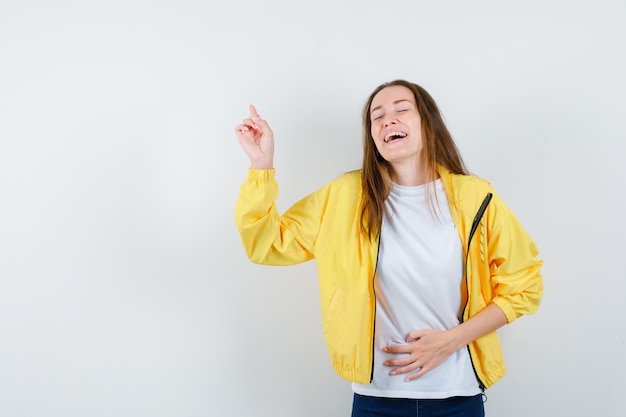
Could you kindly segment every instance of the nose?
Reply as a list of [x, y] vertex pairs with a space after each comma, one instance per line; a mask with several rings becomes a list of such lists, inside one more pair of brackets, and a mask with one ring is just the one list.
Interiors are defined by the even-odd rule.
[[384, 123], [383, 123], [385, 127], [392, 125], [397, 123], [394, 117], [392, 116], [387, 116], [389, 117], [385, 117]]

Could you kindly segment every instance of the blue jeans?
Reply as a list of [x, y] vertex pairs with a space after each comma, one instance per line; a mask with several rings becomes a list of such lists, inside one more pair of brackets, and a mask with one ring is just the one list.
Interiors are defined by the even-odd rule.
[[469, 397], [454, 397], [443, 399], [429, 399], [421, 400], [409, 399], [387, 398], [364, 396], [355, 393], [353, 402], [352, 417], [485, 417], [482, 394]]

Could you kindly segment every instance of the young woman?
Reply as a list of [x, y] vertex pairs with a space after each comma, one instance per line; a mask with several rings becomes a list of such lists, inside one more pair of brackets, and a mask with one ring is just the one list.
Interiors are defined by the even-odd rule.
[[250, 116], [234, 129], [250, 161], [249, 176], [241, 188], [235, 216], [245, 250], [253, 262], [274, 265], [291, 265], [316, 258], [319, 273], [323, 326], [327, 347], [336, 373], [353, 382], [353, 416], [484, 416], [482, 392], [504, 376], [505, 368], [496, 329], [538, 308], [543, 292], [538, 254], [535, 244], [487, 181], [468, 174], [434, 99], [421, 87], [403, 79], [379, 85], [371, 94], [363, 109], [364, 156], [362, 169], [342, 175], [279, 214], [274, 204], [278, 191], [273, 164], [274, 143], [272, 130], [251, 105]]

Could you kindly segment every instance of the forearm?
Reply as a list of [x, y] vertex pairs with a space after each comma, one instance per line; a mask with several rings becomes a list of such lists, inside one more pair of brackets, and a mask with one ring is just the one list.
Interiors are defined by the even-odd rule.
[[482, 311], [449, 331], [455, 351], [465, 346], [484, 335], [496, 330], [501, 327], [507, 324], [507, 319], [503, 311], [495, 304], [491, 303]]
[[248, 177], [241, 187], [235, 211], [235, 220], [247, 255], [254, 263], [273, 265], [291, 265], [304, 262], [313, 258], [313, 245], [319, 225], [320, 214], [316, 214], [318, 209], [314, 198], [307, 196], [282, 215], [277, 211], [275, 200], [278, 195], [278, 185], [275, 180], [275, 171], [250, 169]]

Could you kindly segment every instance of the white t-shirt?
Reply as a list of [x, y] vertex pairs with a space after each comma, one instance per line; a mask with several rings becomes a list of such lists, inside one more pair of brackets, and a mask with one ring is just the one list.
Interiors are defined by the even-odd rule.
[[353, 384], [353, 391], [362, 395], [385, 397], [425, 399], [477, 395], [481, 390], [470, 360], [468, 349], [463, 348], [455, 352], [439, 366], [417, 379], [405, 383], [404, 378], [410, 374], [388, 375], [393, 368], [382, 364], [387, 359], [396, 359], [400, 356], [382, 352], [383, 346], [405, 344], [409, 331], [424, 329], [447, 330], [460, 324], [462, 303], [463, 253], [460, 238], [452, 219], [447, 198], [440, 180], [435, 181], [436, 194], [431, 192], [431, 197], [437, 208], [434, 212], [426, 198], [426, 187], [431, 187], [433, 183], [420, 186], [402, 186], [395, 184], [386, 202], [380, 238], [379, 256], [374, 283], [376, 298], [376, 313], [374, 343], [374, 367], [372, 384]]

